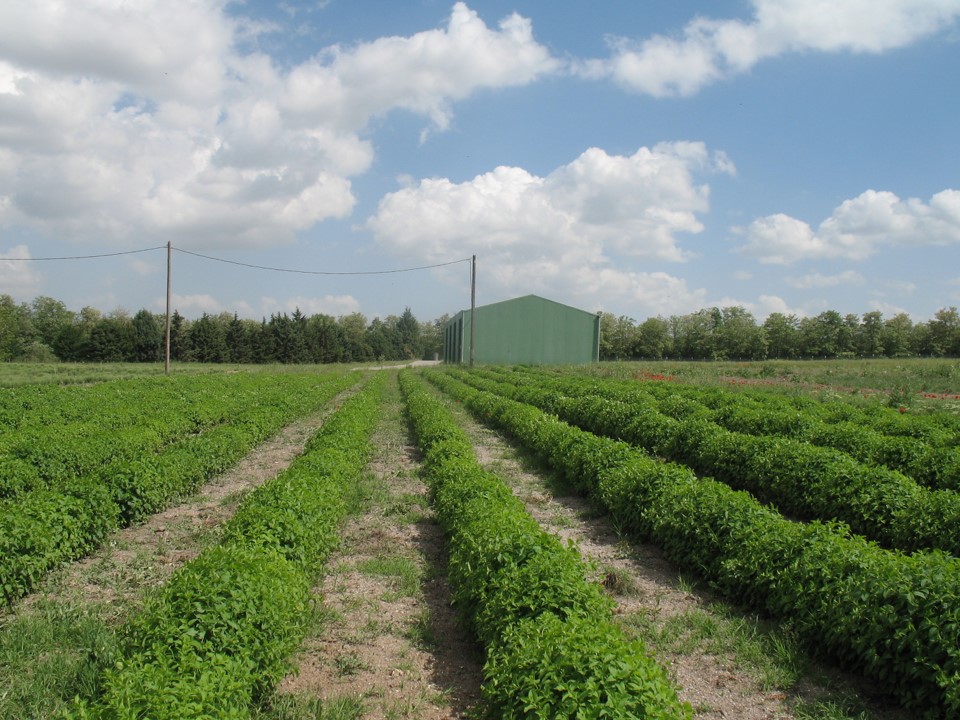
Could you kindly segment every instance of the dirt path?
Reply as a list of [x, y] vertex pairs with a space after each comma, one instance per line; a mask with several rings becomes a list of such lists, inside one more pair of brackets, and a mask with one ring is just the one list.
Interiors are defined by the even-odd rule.
[[278, 694], [319, 697], [327, 707], [351, 703], [358, 709], [356, 717], [375, 719], [408, 718], [435, 720], [463, 717], [478, 701], [481, 664], [480, 651], [458, 625], [446, 580], [444, 541], [427, 502], [427, 488], [417, 476], [416, 452], [408, 437], [396, 377], [390, 379], [386, 405], [374, 439], [377, 450], [360, 489], [362, 509], [348, 520], [341, 532], [342, 544], [327, 562], [327, 573], [316, 591], [322, 602], [322, 618], [315, 635], [305, 642], [298, 659], [298, 673], [283, 680]]

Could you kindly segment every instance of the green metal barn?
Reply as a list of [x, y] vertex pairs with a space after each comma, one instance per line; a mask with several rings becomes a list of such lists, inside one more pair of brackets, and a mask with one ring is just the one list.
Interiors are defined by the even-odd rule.
[[[598, 315], [533, 295], [521, 297], [475, 308], [474, 359], [477, 364], [582, 364], [598, 361], [599, 356], [600, 319]], [[470, 363], [471, 311], [465, 310], [456, 314], [444, 327], [444, 344], [443, 361], [449, 363]]]

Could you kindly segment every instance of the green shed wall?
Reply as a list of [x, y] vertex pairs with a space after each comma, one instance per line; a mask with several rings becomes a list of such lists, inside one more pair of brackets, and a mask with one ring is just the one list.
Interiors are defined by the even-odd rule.
[[[536, 296], [532, 295], [476, 308], [475, 362], [483, 364], [582, 364], [597, 361], [599, 344], [599, 319], [597, 315]], [[445, 331], [444, 360], [448, 362], [470, 362], [470, 310], [459, 313], [446, 324]]]

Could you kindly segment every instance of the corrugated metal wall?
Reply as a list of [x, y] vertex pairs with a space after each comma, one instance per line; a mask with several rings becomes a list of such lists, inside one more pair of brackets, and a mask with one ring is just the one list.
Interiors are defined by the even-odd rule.
[[[460, 312], [448, 321], [444, 328], [443, 362], [448, 363], [461, 363], [464, 359], [464, 337], [463, 333], [465, 312]], [[469, 348], [469, 338], [467, 337], [466, 343]]]
[[[597, 361], [599, 345], [599, 319], [597, 315], [536, 296], [531, 295], [476, 308], [475, 361], [481, 364], [581, 364]], [[444, 362], [469, 362], [470, 324], [470, 310], [459, 313], [446, 324], [445, 329]]]

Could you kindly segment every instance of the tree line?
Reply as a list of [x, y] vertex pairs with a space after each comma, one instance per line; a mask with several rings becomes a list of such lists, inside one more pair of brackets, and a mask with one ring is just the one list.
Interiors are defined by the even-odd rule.
[[639, 323], [632, 318], [605, 313], [601, 317], [600, 359], [684, 359], [699, 360], [752, 359], [802, 359], [870, 357], [960, 357], [960, 315], [954, 306], [938, 310], [930, 321], [916, 323], [904, 312], [885, 319], [880, 311], [843, 315], [830, 309], [812, 317], [799, 317], [791, 314], [773, 313], [760, 323], [742, 306], [703, 309], [690, 314], [651, 318]]
[[[843, 315], [830, 309], [810, 318], [774, 312], [761, 323], [741, 306], [707, 308], [689, 314], [649, 318], [639, 323], [630, 317], [601, 314], [600, 360], [657, 359], [721, 360], [726, 359], [784, 359], [870, 357], [960, 357], [960, 315], [954, 306], [938, 310], [930, 321], [914, 323], [904, 312], [885, 319], [880, 311]], [[449, 316], [421, 323], [407, 307], [402, 314], [368, 320], [361, 312], [338, 316], [277, 313], [258, 321], [228, 313], [206, 314], [192, 321], [174, 311], [171, 320], [171, 359], [182, 362], [267, 363], [324, 363], [431, 358], [442, 353], [442, 329]], [[159, 362], [164, 358], [165, 316], [142, 309], [132, 315], [121, 309], [106, 314], [87, 306], [76, 313], [54, 298], [39, 296], [29, 303], [17, 303], [8, 295], [0, 295], [0, 361], [139, 362]]]
[[[442, 351], [441, 329], [447, 316], [432, 322], [419, 322], [407, 307], [401, 315], [369, 320], [359, 312], [336, 317], [323, 314], [307, 316], [298, 309], [291, 314], [277, 313], [259, 321], [239, 318], [235, 313], [205, 314], [191, 321], [175, 311], [171, 316], [170, 341], [171, 360], [185, 362], [240, 363], [324, 363], [431, 358]], [[90, 306], [74, 313], [60, 301], [46, 296], [37, 297], [30, 303], [17, 303], [8, 295], [0, 295], [0, 361], [157, 362], [165, 358], [166, 316], [141, 309], [133, 315], [122, 309], [105, 314]]]

